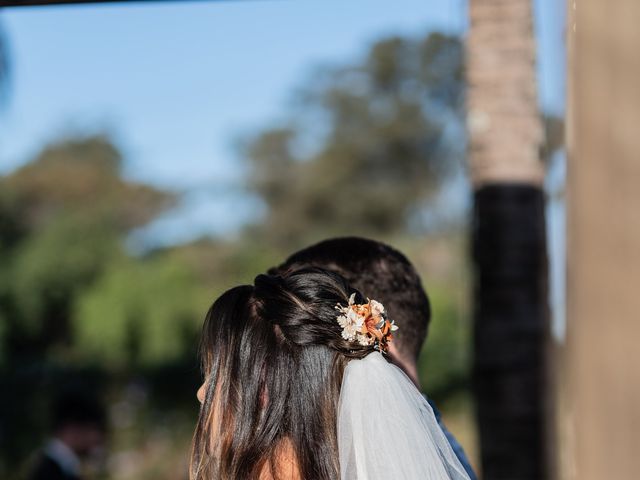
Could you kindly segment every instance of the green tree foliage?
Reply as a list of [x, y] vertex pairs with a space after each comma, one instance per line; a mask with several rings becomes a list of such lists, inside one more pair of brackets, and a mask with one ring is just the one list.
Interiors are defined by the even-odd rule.
[[59, 356], [74, 345], [70, 319], [77, 296], [101, 275], [107, 265], [125, 254], [121, 248], [122, 235], [134, 227], [142, 225], [173, 203], [172, 195], [124, 179], [121, 174], [122, 160], [117, 148], [104, 136], [61, 140], [43, 149], [31, 163], [0, 179], [0, 301], [3, 323], [0, 352], [5, 360], [24, 355], [34, 357]]
[[541, 149], [541, 157], [546, 164], [549, 164], [552, 155], [564, 146], [565, 140], [565, 123], [563, 118], [552, 116], [543, 116], [544, 138]]
[[39, 234], [30, 236], [15, 250], [13, 255], [11, 292], [16, 302], [16, 312], [21, 320], [20, 327], [25, 336], [36, 341], [35, 347], [40, 350], [59, 342], [67, 343], [70, 339], [68, 321], [73, 301], [80, 291], [98, 277], [106, 264], [120, 254], [117, 238], [104, 224], [87, 220], [68, 217], [60, 219], [42, 230]]
[[33, 160], [7, 177], [0, 178], [0, 189], [13, 205], [19, 205], [21, 216], [26, 228], [33, 231], [43, 228], [63, 215], [82, 214], [97, 219], [119, 232], [125, 232], [134, 227], [143, 225], [173, 204], [174, 196], [145, 185], [125, 180], [122, 176], [122, 158], [120, 153], [107, 137], [99, 135], [85, 138], [68, 138], [47, 146]]
[[423, 347], [419, 361], [420, 380], [423, 387], [428, 394], [437, 400], [446, 399], [448, 395], [457, 391], [466, 386], [469, 374], [469, 347], [471, 340], [471, 333], [470, 322], [454, 294], [455, 290], [431, 287], [428, 292], [433, 309], [428, 338]]
[[[285, 246], [300, 245], [316, 237], [348, 232], [376, 236], [402, 233], [417, 213], [438, 191], [441, 184], [459, 163], [464, 141], [462, 123], [462, 49], [459, 39], [437, 33], [420, 40], [391, 38], [376, 43], [361, 63], [352, 66], [321, 71], [299, 92], [298, 103], [286, 125], [264, 131], [245, 142], [243, 153], [249, 161], [251, 187], [267, 204], [267, 217], [256, 229], [271, 240]], [[457, 135], [457, 143], [451, 141], [451, 135]]]
[[73, 331], [77, 344], [75, 350], [81, 363], [93, 363], [118, 369], [129, 367], [146, 367], [169, 364], [183, 359], [186, 353], [196, 351], [196, 334], [201, 327], [203, 316], [211, 300], [208, 292], [203, 288], [194, 274], [184, 263], [162, 257], [117, 263], [110, 266], [103, 276], [80, 296], [73, 317]]

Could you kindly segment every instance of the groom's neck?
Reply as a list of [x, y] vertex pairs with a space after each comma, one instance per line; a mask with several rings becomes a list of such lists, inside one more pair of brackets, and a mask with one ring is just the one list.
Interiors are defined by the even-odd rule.
[[421, 389], [417, 368], [417, 365], [415, 361], [408, 360], [402, 355], [390, 344], [390, 349], [389, 353], [394, 364], [404, 371], [407, 376], [411, 379], [418, 389]]

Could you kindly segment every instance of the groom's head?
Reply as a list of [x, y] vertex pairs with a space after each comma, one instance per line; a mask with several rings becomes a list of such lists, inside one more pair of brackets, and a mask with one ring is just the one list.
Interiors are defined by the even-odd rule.
[[317, 266], [337, 272], [364, 295], [382, 302], [392, 318], [401, 327], [394, 334], [392, 350], [401, 362], [411, 362], [414, 367], [425, 339], [430, 318], [430, 304], [415, 268], [402, 253], [381, 242], [357, 237], [346, 237], [325, 240], [294, 253], [281, 265], [271, 270], [270, 273], [277, 273], [292, 268], [307, 266]]

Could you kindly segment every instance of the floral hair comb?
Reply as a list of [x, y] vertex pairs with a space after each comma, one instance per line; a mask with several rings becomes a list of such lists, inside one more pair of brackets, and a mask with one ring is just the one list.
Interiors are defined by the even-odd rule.
[[342, 336], [345, 340], [352, 341], [356, 341], [362, 346], [374, 345], [374, 349], [387, 354], [388, 348], [388, 344], [392, 339], [392, 332], [398, 329], [398, 326], [387, 318], [384, 307], [381, 303], [375, 300], [370, 300], [365, 304], [355, 304], [355, 293], [349, 297], [348, 305], [344, 306], [337, 304], [335, 308], [340, 312], [337, 318], [337, 322], [342, 328]]

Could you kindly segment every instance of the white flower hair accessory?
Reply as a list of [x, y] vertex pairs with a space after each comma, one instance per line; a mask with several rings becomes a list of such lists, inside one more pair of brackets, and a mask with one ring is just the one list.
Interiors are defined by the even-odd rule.
[[337, 322], [342, 328], [342, 336], [345, 340], [352, 341], [356, 341], [362, 346], [373, 345], [376, 350], [384, 353], [388, 353], [388, 343], [392, 340], [392, 336], [391, 332], [395, 331], [399, 328], [393, 321], [388, 319], [383, 305], [377, 301], [368, 299], [368, 303], [364, 304], [355, 304], [355, 292], [349, 298], [347, 307], [337, 303], [335, 308], [340, 312], [337, 318]]

